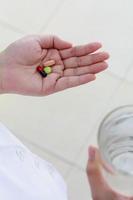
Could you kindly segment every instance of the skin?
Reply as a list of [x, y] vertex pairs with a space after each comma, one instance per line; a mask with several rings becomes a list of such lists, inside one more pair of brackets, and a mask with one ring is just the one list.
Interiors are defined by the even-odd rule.
[[100, 163], [99, 152], [97, 148], [91, 146], [89, 149], [89, 157], [86, 170], [89, 183], [91, 188], [92, 196], [93, 200], [133, 200], [133, 197], [127, 197], [120, 194], [119, 194], [111, 189], [107, 183], [104, 179], [102, 175], [102, 173], [100, 167]]
[[[95, 80], [95, 74], [104, 70], [107, 68], [108, 64], [105, 62], [109, 57], [108, 53], [104, 52], [94, 52], [101, 48], [101, 44], [96, 42], [96, 43], [87, 44], [80, 46], [73, 46], [68, 42], [62, 40], [55, 36], [46, 36], [34, 35], [32, 36], [25, 37], [13, 43], [6, 48], [0, 55], [0, 93], [16, 93], [26, 95], [39, 96], [43, 96], [47, 95], [69, 88], [81, 85], [89, 82]], [[36, 70], [37, 66], [45, 63], [50, 60], [54, 60], [55, 63], [52, 67], [52, 73], [47, 76], [46, 78], [42, 78]]]

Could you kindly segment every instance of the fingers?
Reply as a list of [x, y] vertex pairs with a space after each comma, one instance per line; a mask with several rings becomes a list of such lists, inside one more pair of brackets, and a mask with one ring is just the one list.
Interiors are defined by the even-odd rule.
[[70, 48], [72, 47], [72, 44], [59, 38], [56, 36], [51, 35], [45, 36], [41, 35], [43, 36], [39, 36], [39, 41], [42, 48], [46, 48], [47, 49], [51, 48], [60, 49], [58, 50]]
[[94, 147], [91, 146], [89, 149], [89, 158], [86, 170], [87, 174], [91, 189], [93, 199], [100, 200], [112, 200], [116, 199], [123, 200], [133, 200], [133, 197], [129, 197], [121, 195], [122, 194], [117, 193], [111, 189], [104, 179], [102, 173], [100, 169], [100, 165], [102, 161], [101, 160], [99, 150]]
[[59, 91], [69, 88], [81, 85], [82, 84], [88, 83], [89, 82], [95, 80], [96, 76], [95, 78], [95, 75], [91, 74], [87, 74], [85, 75], [77, 76], [73, 76], [63, 77], [59, 79], [58, 80], [55, 87], [55, 91]]
[[115, 192], [112, 191], [107, 184], [102, 175], [100, 168], [100, 164], [98, 163], [99, 157], [98, 159], [99, 154], [97, 149], [93, 147], [90, 147], [89, 150], [89, 159], [86, 171], [87, 171], [87, 174], [91, 189], [93, 199], [102, 200], [114, 200], [116, 196]]
[[109, 58], [109, 57], [108, 53], [104, 52], [99, 52], [101, 53], [92, 54], [84, 56], [78, 57], [73, 57], [66, 59], [63, 61], [65, 66], [65, 68], [71, 68], [84, 66], [91, 65], [95, 63], [101, 62]]
[[100, 48], [101, 48], [102, 45], [101, 44], [97, 42], [98, 43], [91, 43], [86, 45], [78, 46], [73, 47], [69, 49], [63, 50], [60, 51], [60, 56], [61, 54], [62, 59], [70, 58], [71, 57], [77, 57], [86, 55], [94, 52]]
[[[89, 159], [87, 167], [87, 173], [91, 188], [93, 194], [95, 194], [99, 192], [100, 192], [98, 188], [102, 186], [103, 188], [103, 183], [105, 186], [104, 180], [101, 173], [99, 164], [97, 160], [96, 161], [97, 152], [96, 148], [92, 147], [90, 147], [89, 150]], [[101, 188], [100, 189], [101, 190]]]
[[104, 70], [108, 67], [108, 64], [105, 62], [99, 62], [101, 63], [97, 63], [89, 66], [82, 67], [72, 68], [68, 68], [64, 70], [64, 76], [75, 76], [87, 74], [95, 74], [100, 72]]

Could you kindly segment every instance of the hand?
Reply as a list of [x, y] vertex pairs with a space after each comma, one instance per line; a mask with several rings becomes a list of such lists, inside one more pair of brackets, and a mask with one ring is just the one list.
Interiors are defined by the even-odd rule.
[[96, 200], [133, 200], [133, 197], [127, 197], [120, 194], [119, 194], [111, 189], [106, 182], [103, 177], [101, 172], [100, 167], [99, 160], [100, 160], [99, 156], [99, 152], [96, 148], [92, 147], [90, 147], [89, 150], [89, 158], [86, 171], [87, 171], [87, 174], [91, 189], [93, 199]]
[[[40, 96], [47, 95], [72, 87], [77, 86], [81, 84], [87, 83], [95, 79], [95, 74], [107, 68], [107, 64], [105, 61], [109, 56], [107, 53], [103, 52], [92, 54], [101, 47], [101, 43], [93, 43], [81, 46], [72, 47], [70, 43], [64, 41], [55, 36], [29, 36], [21, 39], [11, 44], [6, 50], [1, 53], [0, 58], [0, 82], [3, 93], [16, 93], [28, 95], [35, 95]], [[36, 71], [36, 67], [41, 64], [49, 60], [55, 60], [55, 64], [52, 68], [52, 73], [47, 76], [46, 78], [42, 78], [38, 72]]]

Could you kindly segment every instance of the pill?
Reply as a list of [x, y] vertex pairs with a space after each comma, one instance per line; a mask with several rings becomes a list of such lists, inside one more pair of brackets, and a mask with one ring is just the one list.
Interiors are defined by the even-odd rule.
[[37, 68], [36, 68], [39, 73], [40, 73], [42, 77], [46, 77], [47, 75], [47, 74], [44, 70], [43, 72], [43, 67], [41, 66], [37, 66]]
[[47, 75], [48, 74], [43, 71], [39, 71], [39, 73], [43, 76], [41, 77], [46, 77]]
[[51, 67], [49, 66], [45, 66], [47, 67], [43, 67], [45, 68], [43, 69], [46, 74], [50, 74], [52, 71]]
[[44, 62], [44, 66], [51, 66], [55, 64], [55, 60], [51, 60]]
[[37, 71], [39, 72], [43, 70], [43, 67], [41, 66], [37, 66]]

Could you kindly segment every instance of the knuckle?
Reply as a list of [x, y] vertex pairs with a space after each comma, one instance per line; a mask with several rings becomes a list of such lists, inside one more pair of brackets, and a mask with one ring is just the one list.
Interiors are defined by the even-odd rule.
[[63, 75], [66, 76], [68, 75], [68, 70], [65, 69], [63, 72]]
[[73, 68], [73, 75], [77, 75], [77, 68]]
[[78, 48], [74, 47], [72, 48], [71, 49], [71, 54], [72, 56], [76, 55], [77, 49]]
[[94, 61], [94, 55], [90, 55], [89, 58], [90, 63], [91, 65]]
[[76, 57], [77, 65], [79, 68], [81, 64], [82, 63], [82, 59], [80, 57]]

